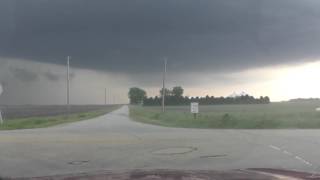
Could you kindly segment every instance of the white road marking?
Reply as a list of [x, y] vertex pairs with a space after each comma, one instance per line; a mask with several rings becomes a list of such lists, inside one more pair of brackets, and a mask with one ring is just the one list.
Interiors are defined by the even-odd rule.
[[287, 155], [292, 156], [293, 154], [291, 152], [284, 150], [283, 149], [283, 153]]
[[313, 164], [307, 161], [306, 160], [306, 164], [310, 166], [313, 166]]
[[297, 156], [295, 156], [296, 159], [302, 161], [304, 160], [300, 157], [298, 156]]
[[312, 166], [312, 164], [304, 159], [298, 156], [295, 156], [295, 160], [296, 159], [303, 163], [307, 165]]
[[280, 151], [284, 154], [289, 155], [287, 156], [294, 156], [294, 157], [296, 159], [305, 164], [309, 166], [313, 166], [313, 164], [299, 156], [295, 156], [294, 155], [294, 154], [286, 150], [281, 150], [281, 148], [273, 145], [269, 145], [269, 147], [275, 150]]
[[269, 145], [269, 147], [275, 150], [281, 151], [280, 150], [282, 149], [278, 147], [273, 145]]

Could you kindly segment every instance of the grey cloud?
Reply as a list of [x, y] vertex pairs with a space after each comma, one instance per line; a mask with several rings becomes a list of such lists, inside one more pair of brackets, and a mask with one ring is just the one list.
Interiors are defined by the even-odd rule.
[[128, 73], [147, 73], [160, 72], [162, 63], [161, 59], [166, 55], [169, 59], [169, 68], [179, 72], [198, 71], [214, 71], [247, 69], [252, 67], [301, 62], [318, 58], [320, 54], [318, 50], [320, 43], [320, 38], [318, 34], [320, 30], [320, 2], [316, 0], [209, 0], [141, 0], [137, 1], [129, 0], [97, 0], [93, 1], [81, 0], [34, 0], [22, 1], [4, 0], [0, 2], [1, 22], [0, 38], [5, 39], [0, 42], [0, 56], [5, 57], [21, 58], [51, 63], [64, 64], [66, 55], [72, 55], [71, 62], [73, 66], [94, 69]]
[[76, 77], [76, 73], [74, 72], [70, 72], [69, 77], [71, 80], [75, 78]]
[[50, 72], [52, 71], [48, 71], [43, 74], [45, 78], [51, 81], [58, 81], [60, 79], [60, 75]]
[[23, 82], [30, 82], [34, 81], [38, 79], [38, 75], [35, 73], [31, 71], [27, 71], [29, 70], [23, 68], [19, 68], [11, 67], [10, 70], [14, 77], [18, 79]]
[[[4, 66], [0, 66], [0, 83], [4, 90], [4, 91], [0, 97], [0, 104], [64, 104], [66, 96], [66, 68], [62, 66], [44, 63], [29, 61], [10, 59], [5, 60], [0, 58], [0, 64], [7, 64]], [[99, 72], [85, 69], [71, 68], [71, 75], [72, 81], [70, 85], [71, 98], [71, 102], [75, 104], [100, 104], [104, 103], [104, 90], [106, 86], [110, 94], [119, 94], [118, 102], [126, 102], [127, 98], [127, 93], [128, 83], [125, 75], [114, 75], [110, 73]], [[5, 61], [8, 63], [1, 63]]]

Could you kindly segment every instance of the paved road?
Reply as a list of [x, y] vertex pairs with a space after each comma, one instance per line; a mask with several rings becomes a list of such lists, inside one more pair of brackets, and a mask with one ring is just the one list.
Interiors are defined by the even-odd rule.
[[95, 119], [43, 129], [8, 131], [0, 131], [0, 176], [25, 177], [106, 170], [153, 169], [200, 169], [223, 170], [251, 168], [282, 168], [292, 170], [299, 170], [311, 172], [320, 171], [320, 130], [208, 130], [173, 128], [168, 128], [148, 125], [131, 121], [128, 117], [128, 106], [123, 106], [122, 108], [106, 115]]

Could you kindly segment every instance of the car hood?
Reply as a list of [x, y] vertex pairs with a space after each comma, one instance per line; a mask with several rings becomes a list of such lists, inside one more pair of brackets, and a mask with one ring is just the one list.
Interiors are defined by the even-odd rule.
[[223, 171], [203, 170], [142, 170], [120, 171], [115, 172], [113, 171], [103, 171], [87, 173], [70, 174], [62, 175], [47, 176], [43, 177], [19, 178], [2, 178], [5, 179], [13, 179], [17, 180], [21, 179], [28, 180], [57, 180], [68, 179], [72, 180], [81, 179], [89, 179], [100, 180], [101, 179], [116, 180], [177, 180], [175, 179], [182, 180], [223, 180], [227, 179], [230, 180], [252, 180], [273, 180], [282, 179], [280, 180], [289, 179], [320, 179], [318, 175], [304, 172], [293, 171], [277, 169], [257, 168], [250, 168], [252, 169]]

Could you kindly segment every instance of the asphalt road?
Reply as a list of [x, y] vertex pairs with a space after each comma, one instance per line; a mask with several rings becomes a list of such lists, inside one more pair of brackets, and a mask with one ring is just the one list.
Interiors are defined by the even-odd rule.
[[320, 172], [320, 130], [208, 130], [173, 128], [160, 127], [131, 121], [128, 117], [128, 107], [124, 106], [118, 110], [98, 118], [50, 128], [8, 131], [0, 131], [0, 176], [11, 177], [28, 177], [108, 170], [118, 171], [136, 169], [165, 169], [222, 170], [256, 168], [275, 168], [313, 172]]

